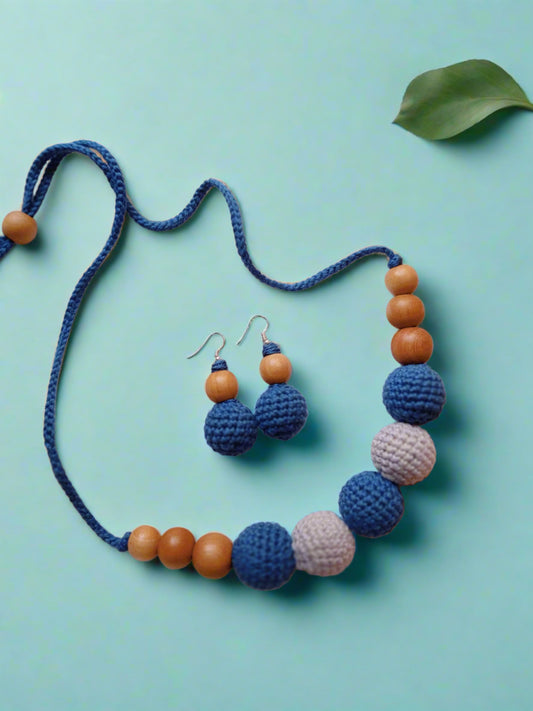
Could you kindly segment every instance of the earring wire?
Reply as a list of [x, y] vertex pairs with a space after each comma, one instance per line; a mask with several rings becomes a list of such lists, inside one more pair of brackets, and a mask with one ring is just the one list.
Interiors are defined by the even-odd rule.
[[254, 319], [261, 318], [265, 320], [266, 324], [265, 328], [261, 332], [261, 336], [263, 344], [270, 342], [266, 334], [267, 330], [270, 325], [269, 321], [264, 315], [256, 314], [250, 318], [246, 327], [243, 333], [239, 339], [236, 343], [238, 346], [243, 341]]
[[223, 342], [221, 346], [216, 350], [214, 356], [215, 360], [219, 360], [221, 350], [223, 349], [226, 343], [226, 339], [225, 339], [224, 335], [219, 332], [212, 332], [204, 341], [200, 347], [194, 352], [187, 356], [187, 360], [197, 355], [205, 346], [211, 338], [216, 335], [221, 337]]

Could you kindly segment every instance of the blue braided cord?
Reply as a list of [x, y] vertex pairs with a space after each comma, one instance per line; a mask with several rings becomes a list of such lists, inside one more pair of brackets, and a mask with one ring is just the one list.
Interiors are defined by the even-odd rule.
[[7, 238], [3, 236], [0, 236], [0, 260], [16, 245], [12, 241]]
[[309, 277], [297, 282], [282, 282], [271, 278], [262, 273], [254, 264], [248, 250], [244, 229], [243, 220], [238, 202], [226, 184], [216, 179], [209, 179], [204, 181], [196, 191], [188, 205], [175, 217], [162, 221], [151, 221], [142, 216], [130, 202], [128, 208], [128, 213], [138, 224], [150, 230], [157, 231], [171, 230], [181, 226], [193, 216], [209, 192], [214, 188], [218, 189], [225, 199], [228, 207], [236, 245], [238, 253], [245, 266], [253, 276], [263, 283], [271, 287], [287, 291], [300, 291], [310, 289], [367, 256], [378, 254], [385, 255], [388, 259], [388, 267], [391, 268], [402, 263], [401, 257], [385, 246], [373, 246], [364, 248], [353, 253]]
[[62, 154], [47, 162], [44, 173], [33, 195], [24, 196], [23, 207], [24, 208], [26, 201], [30, 204], [32, 213], [35, 214], [39, 208], [47, 192], [53, 177], [65, 154]]
[[[101, 167], [104, 171], [116, 195], [115, 208], [115, 216], [110, 234], [101, 251], [79, 280], [69, 300], [61, 328], [52, 366], [44, 413], [44, 441], [55, 477], [69, 499], [82, 518], [99, 537], [113, 547], [122, 552], [127, 550], [129, 531], [121, 537], [116, 537], [103, 527], [86, 506], [67, 475], [58, 453], [56, 439], [56, 416], [57, 396], [62, 367], [73, 325], [84, 295], [98, 271], [117, 243], [120, 236], [127, 210], [127, 198], [123, 176], [116, 162], [103, 163], [93, 151], [83, 146], [72, 145], [58, 147], [58, 152], [62, 159], [67, 154], [74, 151], [87, 156]], [[32, 181], [28, 181], [23, 204], [27, 209], [35, 214], [32, 196], [36, 195], [41, 202], [50, 184], [52, 176], [59, 163], [56, 159], [49, 162], [40, 185], [34, 194], [34, 185], [48, 159], [47, 150], [34, 163], [31, 169]]]
[[[402, 257], [385, 246], [366, 247], [353, 253], [306, 279], [291, 283], [282, 282], [266, 277], [254, 264], [248, 250], [241, 211], [238, 202], [226, 184], [216, 179], [205, 180], [197, 189], [189, 202], [182, 211], [170, 219], [158, 221], [147, 219], [136, 209], [127, 195], [123, 175], [115, 158], [104, 146], [92, 141], [81, 140], [49, 146], [37, 156], [30, 168], [25, 184], [22, 211], [34, 217], [44, 200], [56, 171], [63, 159], [71, 153], [77, 153], [88, 157], [102, 170], [115, 194], [115, 214], [109, 237], [99, 253], [77, 283], [69, 300], [63, 320], [51, 370], [44, 413], [44, 440], [54, 474], [58, 482], [81, 517], [100, 538], [119, 551], [127, 550], [129, 532], [118, 538], [105, 529], [88, 509], [67, 475], [59, 456], [56, 440], [56, 416], [58, 388], [63, 364], [73, 326], [82, 301], [92, 281], [118, 242], [127, 213], [141, 227], [158, 232], [176, 229], [192, 218], [210, 191], [216, 189], [222, 194], [228, 207], [238, 253], [247, 269], [258, 279], [269, 286], [287, 291], [302, 291], [313, 287], [367, 256], [378, 254], [387, 256], [389, 269], [402, 263]], [[10, 251], [15, 244], [4, 236], [0, 236], [0, 260]]]

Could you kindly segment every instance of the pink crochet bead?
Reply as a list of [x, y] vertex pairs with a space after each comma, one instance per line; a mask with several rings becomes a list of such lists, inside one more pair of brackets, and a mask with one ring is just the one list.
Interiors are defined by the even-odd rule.
[[397, 422], [384, 427], [374, 438], [371, 447], [371, 456], [376, 469], [386, 478], [400, 486], [414, 484], [426, 478], [432, 470], [436, 460], [436, 452], [434, 444], [428, 432], [419, 426]]
[[350, 565], [355, 553], [355, 538], [348, 527], [341, 518], [331, 511], [319, 511], [307, 515], [296, 524], [292, 534], [292, 542], [297, 569], [302, 570], [312, 575], [323, 576], [337, 575]]

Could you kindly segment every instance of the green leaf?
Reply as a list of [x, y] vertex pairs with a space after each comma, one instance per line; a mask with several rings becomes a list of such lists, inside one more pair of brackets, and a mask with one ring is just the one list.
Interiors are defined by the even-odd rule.
[[411, 81], [404, 95], [399, 113], [393, 122], [420, 137], [434, 140], [450, 138], [477, 124], [491, 114], [504, 108], [512, 107], [533, 110], [533, 106], [524, 91], [510, 75], [496, 64], [490, 61], [472, 59], [421, 74]]

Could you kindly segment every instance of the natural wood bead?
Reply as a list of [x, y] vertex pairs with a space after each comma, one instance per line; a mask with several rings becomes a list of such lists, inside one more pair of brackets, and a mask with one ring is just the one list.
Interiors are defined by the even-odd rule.
[[169, 569], [180, 569], [186, 567], [192, 561], [192, 554], [195, 543], [195, 539], [192, 533], [188, 529], [180, 527], [174, 527], [167, 530], [160, 538], [157, 550], [157, 554], [162, 564]]
[[425, 329], [417, 327], [399, 329], [392, 338], [391, 347], [392, 355], [401, 365], [414, 364], [419, 364], [427, 362], [432, 355], [433, 347], [433, 341], [431, 336]]
[[205, 384], [205, 390], [208, 397], [213, 401], [217, 403], [236, 397], [238, 393], [238, 382], [236, 376], [231, 372], [227, 370], [219, 370], [211, 373], [208, 377]]
[[386, 314], [389, 323], [399, 329], [417, 326], [423, 321], [425, 314], [424, 304], [420, 298], [413, 294], [404, 294], [395, 296], [387, 303]]
[[418, 275], [414, 268], [406, 264], [402, 264], [388, 270], [385, 277], [385, 284], [388, 290], [394, 295], [409, 294], [414, 292], [418, 285]]
[[132, 557], [139, 561], [146, 562], [152, 560], [157, 557], [158, 546], [161, 536], [158, 530], [152, 526], [148, 525], [141, 525], [133, 530], [130, 535], [128, 542], [128, 551]]
[[200, 537], [197, 541], [193, 549], [192, 562], [194, 567], [199, 574], [206, 578], [213, 579], [219, 579], [227, 575], [231, 568], [232, 550], [232, 541], [226, 535], [216, 532], [210, 532]]
[[263, 357], [260, 363], [260, 373], [263, 380], [269, 384], [283, 383], [288, 381], [290, 379], [292, 372], [292, 366], [290, 361], [283, 353], [274, 353]]
[[34, 218], [21, 211], [12, 211], [5, 216], [2, 225], [2, 230], [4, 235], [17, 244], [24, 245], [29, 243], [34, 240], [37, 234], [37, 224]]

